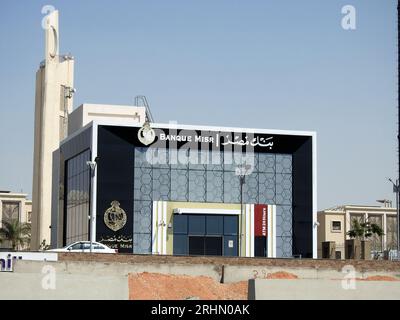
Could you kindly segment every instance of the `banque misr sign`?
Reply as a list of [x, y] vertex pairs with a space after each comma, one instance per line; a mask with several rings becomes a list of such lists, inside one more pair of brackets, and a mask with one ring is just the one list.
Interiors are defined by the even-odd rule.
[[157, 148], [158, 147], [165, 147], [167, 143], [170, 144], [211, 144], [215, 148], [228, 148], [233, 147], [254, 149], [255, 148], [262, 148], [268, 150], [272, 150], [274, 146], [274, 136], [270, 135], [264, 135], [252, 133], [227, 133], [206, 131], [188, 130], [165, 130], [158, 128], [154, 129], [150, 127], [150, 124], [145, 123], [143, 127], [138, 130], [138, 139], [142, 144]]

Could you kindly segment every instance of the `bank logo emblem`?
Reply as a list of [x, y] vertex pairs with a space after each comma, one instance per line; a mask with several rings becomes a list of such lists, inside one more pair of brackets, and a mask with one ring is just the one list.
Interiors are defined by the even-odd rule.
[[120, 207], [120, 203], [115, 200], [111, 202], [111, 207], [107, 209], [104, 215], [104, 222], [108, 228], [114, 231], [114, 232], [119, 230], [123, 228], [125, 225], [127, 220], [127, 216], [124, 210]]
[[154, 142], [155, 138], [155, 131], [151, 128], [149, 123], [147, 121], [140, 130], [139, 128], [138, 134], [138, 138], [141, 143], [145, 145], [149, 145]]

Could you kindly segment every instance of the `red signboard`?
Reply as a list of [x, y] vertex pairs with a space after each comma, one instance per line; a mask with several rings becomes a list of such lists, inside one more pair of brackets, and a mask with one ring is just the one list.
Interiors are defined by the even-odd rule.
[[267, 220], [268, 216], [267, 205], [255, 204], [254, 211], [254, 232], [255, 236], [267, 236]]

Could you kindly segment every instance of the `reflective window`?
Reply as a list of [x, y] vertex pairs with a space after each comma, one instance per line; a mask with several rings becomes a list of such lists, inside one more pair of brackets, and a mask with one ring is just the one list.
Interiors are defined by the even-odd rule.
[[66, 244], [67, 244], [82, 240], [88, 240], [89, 234], [89, 225], [88, 220], [89, 212], [90, 190], [90, 168], [86, 162], [90, 160], [90, 150], [87, 150], [66, 161], [66, 197], [65, 208], [67, 225], [66, 226]]

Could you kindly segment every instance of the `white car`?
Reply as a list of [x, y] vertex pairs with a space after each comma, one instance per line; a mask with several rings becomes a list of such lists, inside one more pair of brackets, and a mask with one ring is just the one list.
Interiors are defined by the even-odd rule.
[[[54, 249], [47, 250], [47, 252], [85, 252], [90, 253], [90, 241], [79, 241], [66, 246], [66, 247]], [[112, 249], [103, 244], [96, 242], [92, 242], [92, 253], [118, 253], [118, 250], [114, 249]]]

